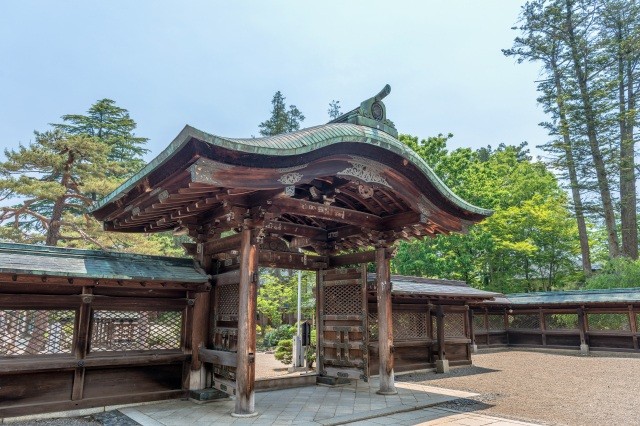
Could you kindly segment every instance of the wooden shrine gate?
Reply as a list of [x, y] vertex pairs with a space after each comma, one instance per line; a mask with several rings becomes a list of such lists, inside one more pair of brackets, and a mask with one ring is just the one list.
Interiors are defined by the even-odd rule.
[[321, 375], [332, 377], [368, 380], [369, 369], [368, 344], [366, 266], [350, 269], [333, 269], [319, 271], [317, 308], [318, 312], [318, 328], [319, 348], [318, 367]]

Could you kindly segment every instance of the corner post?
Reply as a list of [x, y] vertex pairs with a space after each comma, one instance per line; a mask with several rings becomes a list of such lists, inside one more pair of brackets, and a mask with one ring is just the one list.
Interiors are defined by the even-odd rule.
[[235, 405], [235, 409], [231, 416], [238, 417], [251, 417], [257, 415], [255, 411], [255, 362], [256, 340], [256, 314], [258, 270], [258, 245], [253, 235], [251, 227], [245, 225], [241, 232], [239, 300], [236, 384], [237, 390]]
[[380, 387], [377, 393], [383, 395], [390, 395], [397, 394], [394, 382], [394, 364], [393, 331], [392, 306], [390, 272], [390, 260], [391, 256], [388, 248], [384, 246], [378, 246], [375, 253], [376, 263], [377, 297], [378, 325], [379, 336], [378, 340], [379, 346], [379, 371]]
[[589, 355], [589, 346], [587, 342], [586, 335], [586, 321], [584, 309], [583, 307], [577, 309], [578, 319], [578, 324], [580, 335], [580, 351], [582, 355]]
[[449, 373], [449, 365], [448, 361], [445, 357], [445, 338], [444, 321], [445, 315], [443, 305], [439, 304], [437, 307], [436, 315], [437, 327], [438, 357], [439, 358], [436, 362], [436, 373]]
[[478, 352], [478, 348], [476, 342], [475, 336], [474, 317], [474, 313], [473, 309], [469, 306], [468, 315], [468, 319], [467, 319], [469, 326], [470, 333], [471, 347], [471, 351], [472, 353], [476, 353]]
[[[208, 282], [203, 288], [193, 294], [193, 308], [191, 314], [191, 336], [186, 337], [191, 340], [190, 344], [192, 359], [189, 374], [189, 390], [195, 391], [202, 390], [206, 387], [206, 370], [204, 365], [199, 356], [199, 348], [207, 346], [207, 339], [209, 332], [210, 290], [210, 285]], [[206, 274], [211, 274], [212, 270], [212, 258], [210, 254], [206, 252], [203, 242], [206, 237], [199, 235], [200, 242], [197, 246], [197, 261]]]

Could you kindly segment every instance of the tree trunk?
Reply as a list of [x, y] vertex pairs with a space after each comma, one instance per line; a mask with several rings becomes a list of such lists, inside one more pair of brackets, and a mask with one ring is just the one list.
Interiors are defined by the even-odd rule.
[[569, 126], [566, 111], [566, 105], [564, 101], [564, 92], [562, 86], [560, 72], [555, 57], [550, 62], [553, 71], [556, 94], [556, 99], [560, 120], [560, 129], [563, 139], [563, 146], [565, 154], [565, 161], [568, 171], [572, 197], [577, 225], [580, 245], [583, 271], [586, 277], [591, 275], [592, 269], [588, 236], [579, 186], [575, 161], [573, 153], [573, 145], [569, 133]]
[[[633, 71], [630, 61], [625, 61], [621, 53], [618, 58], [619, 74], [619, 80], [620, 146], [620, 193], [621, 219], [622, 254], [633, 259], [638, 259], [638, 237], [636, 203], [637, 205], [635, 168], [635, 152], [633, 133], [634, 117], [630, 116], [635, 107], [633, 88]], [[625, 70], [627, 83], [625, 86]]]
[[[64, 212], [64, 208], [66, 203], [66, 199], [64, 195], [56, 199], [52, 210], [52, 214], [47, 231], [45, 244], [49, 246], [56, 246], [60, 238], [60, 233], [62, 217]], [[64, 172], [61, 181], [61, 185], [67, 190], [71, 180], [71, 168], [75, 160], [74, 154], [70, 152], [64, 168]]]
[[588, 140], [596, 174], [598, 186], [602, 202], [604, 212], [605, 226], [607, 231], [609, 254], [612, 257], [617, 257], [620, 253], [619, 242], [616, 227], [615, 214], [607, 174], [603, 157], [598, 141], [596, 126], [596, 117], [592, 102], [592, 98], [588, 88], [588, 76], [585, 70], [582, 69], [581, 57], [578, 50], [573, 18], [573, 0], [565, 0], [566, 8], [566, 12], [565, 21], [569, 39], [569, 43], [573, 68], [580, 92], [583, 107]]

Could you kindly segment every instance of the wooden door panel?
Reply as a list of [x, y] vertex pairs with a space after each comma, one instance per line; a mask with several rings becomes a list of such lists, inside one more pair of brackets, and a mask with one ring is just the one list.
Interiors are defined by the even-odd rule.
[[368, 380], [368, 353], [367, 314], [366, 279], [366, 271], [363, 267], [355, 269], [338, 269], [326, 270], [321, 272], [319, 295], [320, 299], [318, 304], [319, 316], [320, 371], [323, 376]]

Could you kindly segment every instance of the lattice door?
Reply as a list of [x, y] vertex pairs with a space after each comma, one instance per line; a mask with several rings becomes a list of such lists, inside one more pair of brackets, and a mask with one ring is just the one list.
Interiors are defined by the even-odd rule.
[[366, 269], [362, 267], [357, 269], [337, 269], [321, 271], [318, 311], [319, 315], [319, 368], [321, 375], [340, 378], [348, 378], [368, 380], [368, 351], [366, 277]]
[[[239, 302], [239, 283], [226, 283], [222, 285], [215, 284], [214, 293], [211, 327], [211, 339], [213, 350], [228, 352], [234, 355], [237, 351], [238, 316]], [[230, 395], [235, 395], [236, 387], [236, 367], [227, 363], [223, 363], [222, 358], [227, 358], [234, 359], [234, 356], [220, 358], [220, 364], [213, 362], [211, 386]]]

